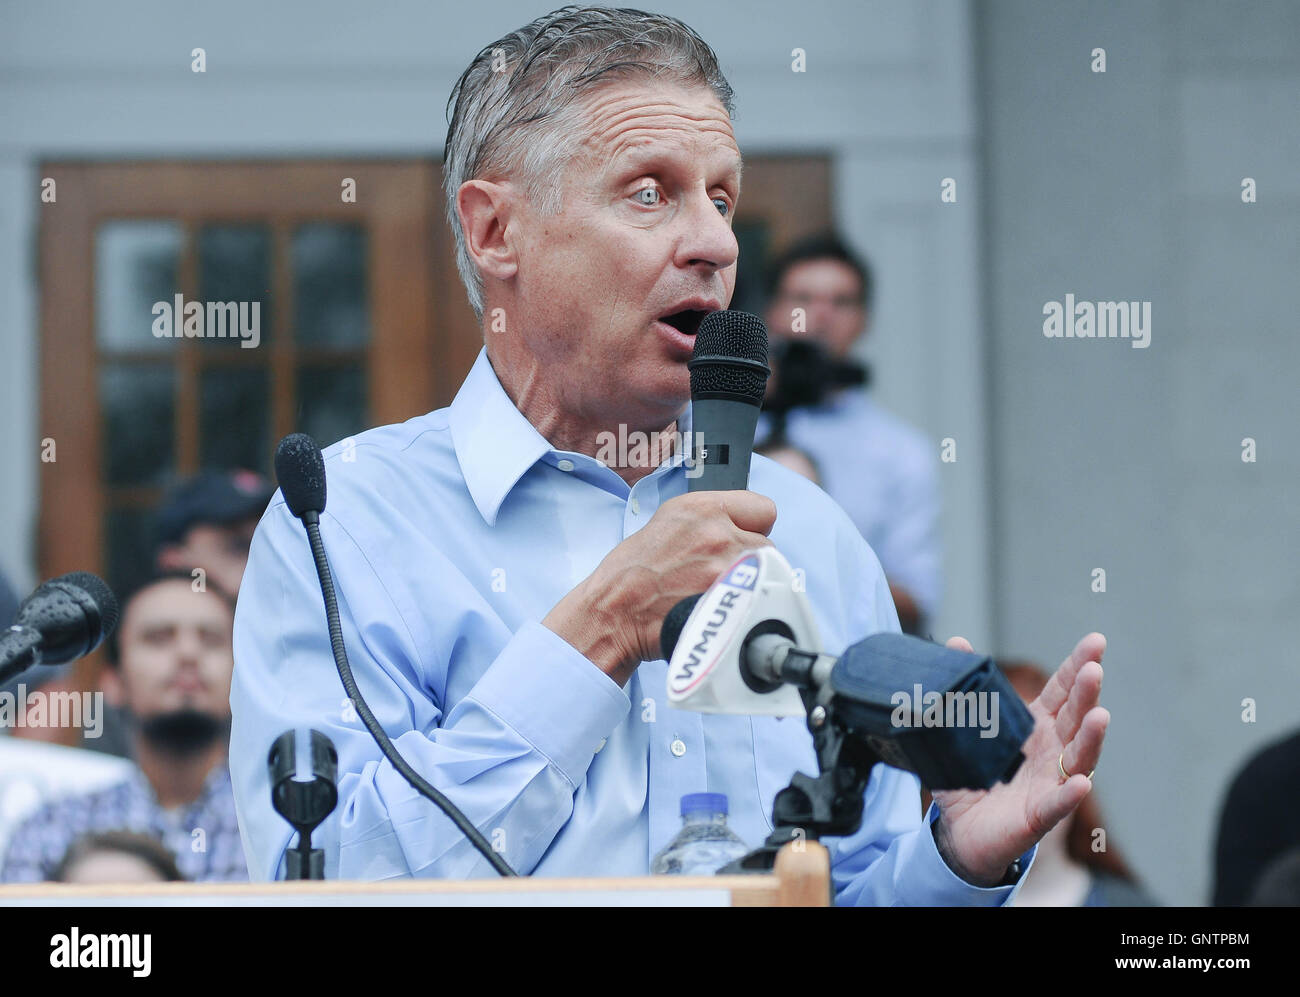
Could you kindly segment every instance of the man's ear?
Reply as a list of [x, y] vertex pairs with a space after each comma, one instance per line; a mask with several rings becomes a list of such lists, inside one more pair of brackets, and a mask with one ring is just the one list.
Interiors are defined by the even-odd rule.
[[517, 272], [518, 264], [510, 227], [516, 202], [513, 189], [509, 185], [474, 179], [462, 184], [457, 195], [457, 204], [468, 252], [484, 276], [502, 280], [510, 278]]

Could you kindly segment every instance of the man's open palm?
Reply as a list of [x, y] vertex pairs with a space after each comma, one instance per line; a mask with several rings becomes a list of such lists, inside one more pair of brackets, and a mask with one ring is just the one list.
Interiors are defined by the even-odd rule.
[[[955, 859], [960, 873], [970, 881], [997, 882], [1007, 867], [1078, 806], [1091, 788], [1090, 775], [1098, 761], [1109, 720], [1109, 711], [1097, 705], [1103, 676], [1100, 661], [1107, 645], [1103, 635], [1094, 632], [1083, 637], [1029, 707], [1036, 725], [1022, 749], [1026, 758], [1010, 783], [999, 783], [989, 790], [953, 790], [933, 792], [942, 814], [940, 833], [944, 835], [949, 861]], [[946, 646], [971, 652], [971, 645], [962, 637], [948, 639]], [[1061, 776], [1061, 764], [1070, 777]]]

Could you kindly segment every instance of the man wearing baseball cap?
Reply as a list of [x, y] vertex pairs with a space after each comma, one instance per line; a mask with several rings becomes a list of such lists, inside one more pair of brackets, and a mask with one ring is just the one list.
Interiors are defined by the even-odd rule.
[[156, 517], [156, 568], [166, 570], [197, 567], [203, 569], [209, 582], [233, 598], [237, 595], [247, 561], [252, 535], [275, 490], [267, 480], [252, 471], [210, 471], [201, 472], [179, 483], [165, 497]]

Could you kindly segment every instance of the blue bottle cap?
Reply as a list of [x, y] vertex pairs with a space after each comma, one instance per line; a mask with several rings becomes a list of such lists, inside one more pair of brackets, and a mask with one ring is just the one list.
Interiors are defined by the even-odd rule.
[[720, 813], [724, 815], [728, 813], [727, 795], [720, 793], [705, 793], [685, 794], [681, 799], [681, 816], [698, 813]]

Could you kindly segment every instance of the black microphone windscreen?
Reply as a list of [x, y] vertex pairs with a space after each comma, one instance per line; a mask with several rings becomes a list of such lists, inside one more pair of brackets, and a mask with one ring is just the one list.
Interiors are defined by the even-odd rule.
[[93, 651], [116, 626], [119, 618], [119, 603], [107, 584], [95, 575], [87, 572], [74, 572], [51, 579], [38, 586], [20, 605], [13, 624], [28, 634], [40, 635], [32, 647], [37, 653], [26, 661], [28, 665], [38, 663], [57, 665], [77, 659]]
[[96, 575], [89, 572], [80, 571], [66, 574], [51, 580], [51, 584], [61, 584], [79, 589], [94, 603], [98, 610], [100, 617], [101, 638], [107, 637], [116, 627], [119, 617], [119, 606], [117, 598], [106, 583]]
[[294, 516], [300, 518], [309, 511], [323, 512], [326, 504], [326, 479], [324, 463], [320, 448], [311, 436], [303, 433], [294, 433], [283, 438], [277, 447], [274, 460], [277, 481], [288, 506]]
[[726, 310], [711, 312], [704, 318], [696, 334], [692, 359], [688, 363], [693, 399], [725, 398], [744, 402], [757, 406], [761, 403], [770, 371], [768, 367], [768, 333], [763, 321], [756, 315], [739, 311]]

